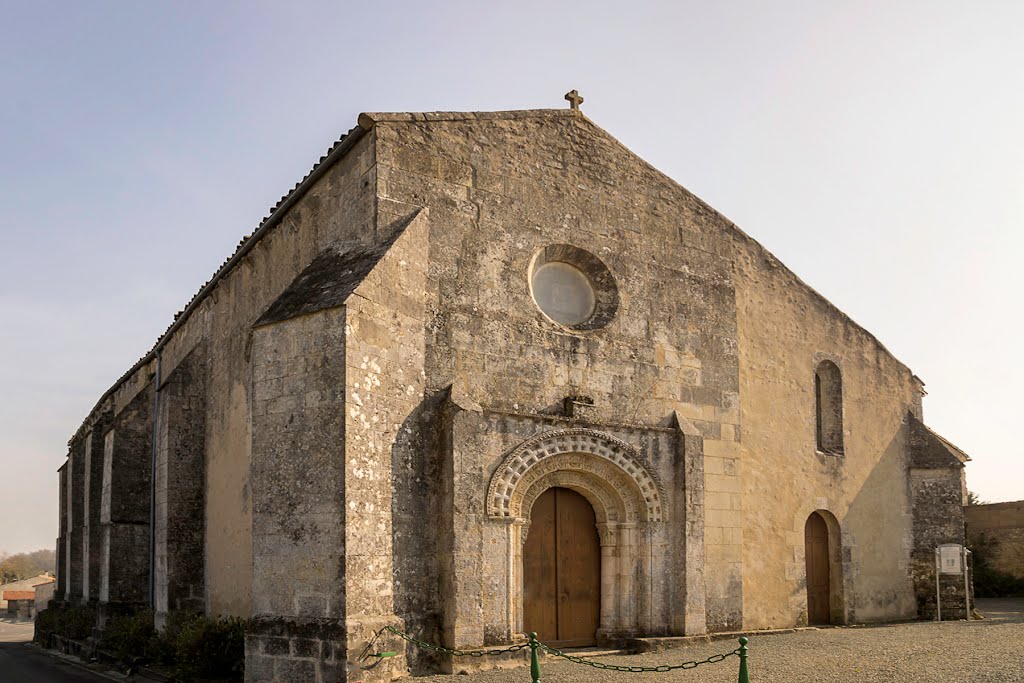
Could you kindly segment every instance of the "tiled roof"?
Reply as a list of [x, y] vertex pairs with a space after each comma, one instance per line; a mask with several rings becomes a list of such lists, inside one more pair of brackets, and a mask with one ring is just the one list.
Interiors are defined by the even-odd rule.
[[261, 232], [266, 228], [271, 227], [271, 221], [280, 210], [285, 207], [305, 182], [311, 178], [325, 162], [345, 141], [349, 139], [358, 128], [358, 126], [351, 129], [345, 134], [341, 136], [313, 166], [310, 171], [285, 194], [278, 201], [261, 221], [256, 230], [241, 239], [232, 255], [225, 260], [211, 278], [201, 286], [182, 310], [177, 312], [172, 323], [154, 345], [150, 354], [172, 330], [180, 318], [206, 293], [206, 289], [226, 274], [234, 264], [232, 262], [252, 245], [262, 236]]
[[35, 591], [22, 591], [10, 590], [3, 592], [3, 599], [8, 601], [13, 600], [35, 600]]
[[308, 173], [288, 192], [282, 196], [260, 223], [256, 230], [241, 239], [232, 255], [225, 260], [211, 278], [203, 284], [191, 298], [183, 309], [176, 313], [172, 322], [147, 353], [119, 378], [113, 384], [99, 399], [76, 432], [69, 440], [69, 446], [90, 424], [90, 419], [108, 397], [140, 368], [155, 358], [156, 352], [212, 289], [263, 236], [265, 232], [274, 226], [282, 215], [335, 160], [340, 158], [362, 135], [380, 121], [433, 121], [538, 118], [550, 118], [570, 116], [581, 116], [582, 112], [566, 109], [544, 109], [491, 112], [437, 112], [415, 113], [362, 113], [358, 118], [359, 124], [340, 137], [314, 165]]
[[961, 466], [970, 459], [966, 453], [932, 430], [912, 414], [908, 414], [910, 455], [910, 466], [924, 468], [946, 468], [956, 466]]
[[930, 428], [926, 426], [926, 427], [931, 433], [960, 459], [961, 462], [967, 462], [972, 460], [967, 453], [951, 442], [947, 439]]
[[221, 278], [227, 275], [244, 255], [262, 238], [266, 231], [273, 227], [283, 214], [334, 161], [344, 155], [345, 151], [361, 137], [366, 130], [356, 126], [340, 137], [319, 159], [305, 176], [271, 208], [255, 230], [241, 239], [232, 255], [227, 258], [209, 280], [204, 283], [190, 299], [184, 308], [176, 313], [172, 322], [147, 353], [122, 375], [113, 384], [99, 399], [82, 424], [69, 441], [69, 445], [85, 428], [90, 418], [109, 396], [141, 367], [152, 360], [161, 344], [186, 320], [188, 316], [213, 288]]

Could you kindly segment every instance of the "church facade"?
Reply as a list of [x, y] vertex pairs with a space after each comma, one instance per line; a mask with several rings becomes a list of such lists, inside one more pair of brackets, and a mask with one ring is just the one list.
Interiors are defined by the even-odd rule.
[[[159, 624], [175, 609], [248, 617], [246, 680], [333, 681], [355, 666], [375, 634], [386, 625], [449, 647], [468, 648], [515, 642], [532, 629], [546, 642], [573, 646], [643, 637], [925, 617], [934, 606], [932, 554], [938, 543], [962, 543], [963, 453], [923, 425], [923, 383], [882, 345], [719, 213], [637, 157], [575, 109], [482, 113], [366, 114], [280, 203], [184, 309], [154, 347], [105, 394], [73, 437], [61, 477], [58, 601], [97, 604], [100, 615], [151, 606]], [[452, 664], [383, 636], [374, 644], [403, 654], [359, 675], [359, 681], [430, 672]]]

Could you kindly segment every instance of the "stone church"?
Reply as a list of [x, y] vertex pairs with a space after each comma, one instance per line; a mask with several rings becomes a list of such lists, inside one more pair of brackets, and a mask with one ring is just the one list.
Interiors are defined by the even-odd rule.
[[879, 342], [714, 209], [636, 156], [581, 113], [576, 99], [569, 109], [476, 113], [363, 114], [187, 304], [153, 348], [105, 393], [71, 439], [61, 485], [58, 601], [96, 605], [101, 628], [108, 615], [149, 607], [160, 625], [174, 609], [251, 618], [246, 647], [247, 681], [337, 681], [347, 668], [365, 681], [465, 666], [382, 637], [372, 647], [400, 652], [372, 670], [360, 668], [373, 634], [388, 624], [432, 643], [469, 648], [516, 642], [529, 630], [563, 647], [622, 642], [630, 638], [928, 617], [934, 608], [933, 552], [938, 543], [962, 543], [963, 452], [924, 426], [922, 381]]

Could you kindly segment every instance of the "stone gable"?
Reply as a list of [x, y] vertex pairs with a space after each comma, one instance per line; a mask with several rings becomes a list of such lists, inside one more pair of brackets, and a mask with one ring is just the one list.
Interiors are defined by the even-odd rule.
[[[535, 596], [525, 570], [545, 529], [531, 521], [533, 505], [551, 488], [570, 489], [591, 505], [599, 592], [587, 598], [599, 621], [584, 640], [619, 642], [632, 637], [791, 626], [808, 621], [808, 520], [824, 535], [826, 617], [832, 624], [905, 619], [924, 611], [922, 559], [933, 542], [962, 542], [962, 524], [944, 513], [962, 480], [964, 455], [923, 426], [921, 382], [877, 341], [711, 207], [639, 158], [576, 110], [484, 113], [368, 114], [276, 208], [181, 313], [153, 350], [102, 398], [70, 444], [69, 462], [62, 470], [59, 600], [156, 607], [158, 621], [176, 608], [253, 617], [247, 644], [248, 680], [333, 681], [369, 647], [401, 653], [364, 674], [368, 681], [453, 668], [452, 658], [408, 647], [381, 630], [389, 626], [452, 648], [514, 643], [533, 627], [523, 617]], [[823, 404], [829, 412], [828, 448], [822, 444]], [[814, 379], [821, 366], [831, 369], [827, 384]]]

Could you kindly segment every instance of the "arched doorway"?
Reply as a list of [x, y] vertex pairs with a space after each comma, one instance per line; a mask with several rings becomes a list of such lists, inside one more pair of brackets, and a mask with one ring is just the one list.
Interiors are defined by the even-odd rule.
[[599, 627], [595, 637], [598, 642], [642, 635], [655, 629], [666, 630], [666, 625], [646, 623], [671, 600], [668, 582], [650, 581], [672, 563], [668, 553], [671, 546], [663, 487], [649, 461], [631, 445], [602, 432], [581, 428], [544, 432], [526, 440], [508, 453], [492, 474], [487, 495], [488, 518], [505, 523], [508, 558], [504, 574], [507, 584], [507, 622], [509, 634], [537, 630], [527, 620], [524, 607], [526, 563], [524, 553], [534, 541], [531, 532], [534, 504], [550, 487], [569, 489], [585, 498], [595, 514], [601, 561], [592, 563], [600, 575]]
[[806, 521], [805, 528], [806, 587], [808, 607], [808, 623], [812, 625], [831, 624], [831, 574], [830, 549], [828, 525], [820, 513], [812, 512]]
[[533, 504], [530, 514], [530, 525], [523, 553], [523, 605], [524, 625], [527, 630], [536, 631], [540, 640], [559, 647], [595, 645], [600, 620], [601, 552], [594, 509], [585, 497], [569, 488], [552, 487], [544, 491]]

